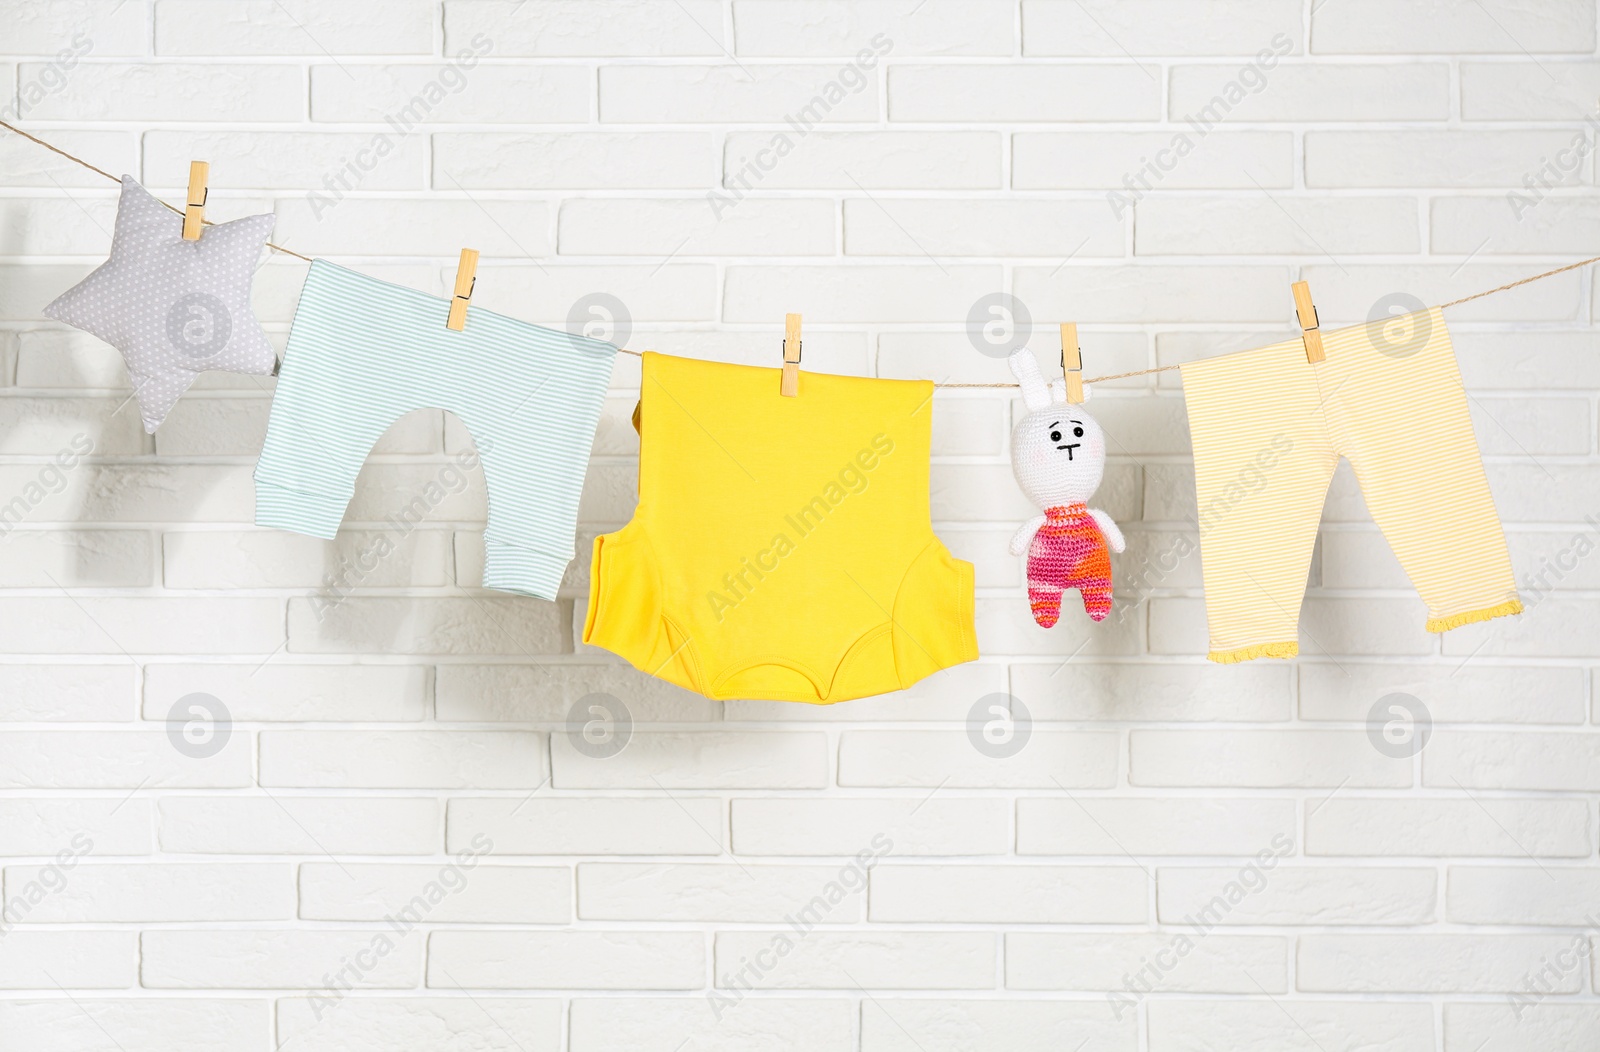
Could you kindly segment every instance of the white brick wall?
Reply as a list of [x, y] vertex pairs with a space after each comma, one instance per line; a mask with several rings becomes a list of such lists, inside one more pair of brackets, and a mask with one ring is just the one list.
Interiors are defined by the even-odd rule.
[[[0, 541], [0, 1048], [37, 1052], [352, 1052], [1590, 1052], [1600, 1046], [1600, 700], [1592, 685], [1600, 659], [1600, 273], [1572, 272], [1449, 312], [1474, 415], [1529, 614], [1436, 638], [1345, 470], [1333, 481], [1295, 663], [1208, 666], [1182, 388], [1172, 374], [1106, 384], [1093, 402], [1116, 448], [1099, 498], [1128, 533], [1112, 621], [1033, 627], [1004, 540], [1029, 509], [1007, 463], [1008, 392], [944, 391], [937, 398], [932, 504], [940, 535], [977, 568], [981, 659], [893, 696], [831, 708], [705, 701], [575, 643], [590, 575], [580, 556], [555, 604], [481, 590], [482, 472], [453, 473], [470, 440], [446, 413], [414, 413], [379, 441], [336, 543], [254, 529], [250, 474], [270, 410], [270, 379], [207, 374], [152, 439], [140, 432], [115, 352], [43, 320], [41, 307], [105, 255], [116, 187], [8, 133], [0, 136], [0, 506], [35, 486], [28, 515]], [[1029, 346], [1052, 361], [1058, 321], [1079, 322], [1090, 375], [1172, 364], [1280, 339], [1293, 330], [1289, 282], [1309, 278], [1327, 325], [1365, 320], [1392, 293], [1447, 300], [1600, 252], [1597, 9], [1578, 0], [0, 0], [0, 107], [49, 140], [179, 201], [191, 157], [212, 161], [214, 219], [273, 209], [281, 243], [440, 293], [464, 244], [484, 250], [477, 302], [546, 325], [601, 323], [632, 347], [774, 366], [784, 312], [805, 313], [807, 369], [976, 382], [1010, 379], [965, 332], [974, 300], [1010, 291], [1030, 309]], [[597, 440], [579, 543], [628, 519], [635, 499], [637, 361], [622, 360]], [[985, 756], [967, 733], [975, 703], [1008, 692], [1032, 721], [1013, 755]], [[257, 275], [256, 308], [281, 347], [306, 266], [280, 256]], [[369, 573], [350, 568], [426, 484], [454, 479], [432, 516]], [[622, 752], [598, 757], [568, 714], [594, 692], [625, 705]], [[1398, 693], [1432, 719], [1422, 750], [1384, 742]], [[94, 450], [69, 470], [50, 467], [81, 435]], [[627, 317], [589, 312], [595, 292], [619, 298]]]

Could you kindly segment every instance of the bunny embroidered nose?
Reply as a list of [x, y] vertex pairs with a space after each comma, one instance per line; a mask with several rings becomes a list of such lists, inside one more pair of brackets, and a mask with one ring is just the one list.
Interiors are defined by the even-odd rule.
[[1055, 447], [1059, 450], [1066, 450], [1069, 455], [1069, 460], [1075, 459], [1072, 451], [1080, 446], [1080, 443], [1072, 443], [1070, 444], [1058, 445]]

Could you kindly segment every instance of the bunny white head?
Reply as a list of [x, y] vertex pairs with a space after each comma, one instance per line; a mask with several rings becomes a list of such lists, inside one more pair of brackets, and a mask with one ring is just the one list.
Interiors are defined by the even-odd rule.
[[1009, 357], [1010, 368], [1019, 381], [1028, 414], [1017, 423], [1012, 434], [1011, 451], [1014, 473], [1022, 490], [1040, 509], [1088, 502], [1103, 478], [1106, 454], [1105, 435], [1097, 422], [1081, 406], [1067, 403], [1065, 379], [1045, 384], [1032, 352], [1022, 348]]

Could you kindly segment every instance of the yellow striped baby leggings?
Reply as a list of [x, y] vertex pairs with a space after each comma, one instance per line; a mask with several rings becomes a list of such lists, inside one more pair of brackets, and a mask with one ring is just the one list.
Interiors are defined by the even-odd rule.
[[1325, 497], [1339, 457], [1348, 458], [1369, 510], [1428, 609], [1427, 631], [1442, 632], [1467, 623], [1521, 612], [1504, 534], [1489, 490], [1449, 336], [1440, 310], [1433, 309], [1322, 334], [1327, 360], [1309, 364], [1301, 339], [1185, 364], [1181, 370], [1193, 445], [1199, 526], [1211, 661], [1230, 662], [1298, 654], [1297, 622]]

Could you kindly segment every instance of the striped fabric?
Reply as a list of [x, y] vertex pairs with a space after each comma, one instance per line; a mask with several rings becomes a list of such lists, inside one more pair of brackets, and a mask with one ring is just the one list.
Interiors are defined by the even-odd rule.
[[1110, 612], [1112, 597], [1111, 566], [1107, 542], [1084, 503], [1044, 508], [1046, 521], [1034, 534], [1028, 554], [1027, 573], [1031, 609], [1036, 623], [1046, 629], [1058, 622], [1063, 589], [1079, 589], [1087, 616], [1097, 622], [1104, 620]]
[[[471, 306], [463, 332], [447, 329], [448, 301], [316, 260], [303, 288], [282, 366], [265, 444], [256, 468], [257, 523], [332, 539], [354, 491], [357, 474], [372, 445], [397, 417], [416, 409], [435, 407], [453, 411], [473, 436], [489, 493], [484, 585], [552, 600], [573, 553], [577, 510], [599, 413], [616, 351], [607, 343], [542, 328]], [[465, 484], [459, 465], [447, 464], [423, 478], [387, 523], [392, 532], [407, 533], [447, 495]]]
[[1427, 631], [1442, 632], [1466, 623], [1521, 611], [1504, 535], [1489, 490], [1442, 312], [1435, 309], [1322, 334], [1327, 360], [1309, 364], [1300, 338], [1259, 349], [1188, 363], [1181, 368], [1192, 438], [1211, 660], [1225, 662], [1296, 655], [1298, 614], [1326, 493], [1339, 457], [1348, 458], [1371, 513], [1428, 608]]

